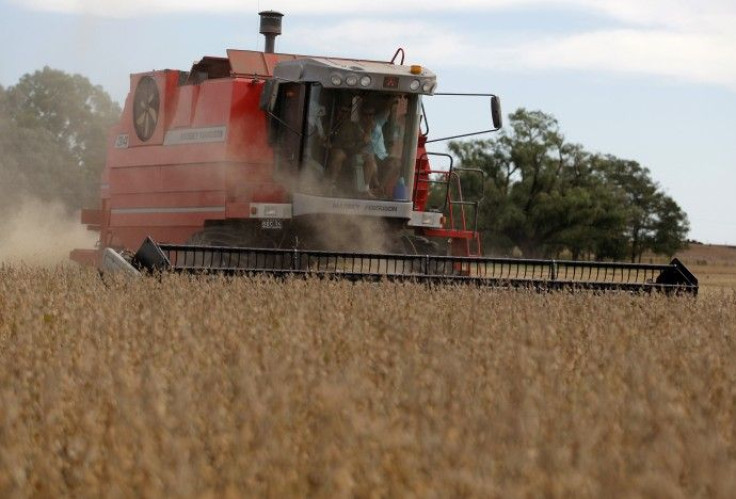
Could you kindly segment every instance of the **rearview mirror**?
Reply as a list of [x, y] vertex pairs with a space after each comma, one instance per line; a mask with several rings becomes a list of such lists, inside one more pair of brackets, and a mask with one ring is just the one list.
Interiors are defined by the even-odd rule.
[[502, 126], [502, 115], [500, 99], [495, 95], [491, 97], [491, 113], [493, 125], [495, 129], [500, 129]]
[[[436, 142], [474, 136], [497, 131], [502, 127], [502, 114], [500, 98], [494, 94], [484, 93], [444, 93], [436, 92], [434, 96], [452, 96], [475, 97], [490, 97], [490, 106], [493, 128], [492, 129], [449, 136], [430, 140], [426, 140], [426, 143]], [[424, 108], [422, 108], [422, 113], [426, 121], [426, 115], [424, 112]]]

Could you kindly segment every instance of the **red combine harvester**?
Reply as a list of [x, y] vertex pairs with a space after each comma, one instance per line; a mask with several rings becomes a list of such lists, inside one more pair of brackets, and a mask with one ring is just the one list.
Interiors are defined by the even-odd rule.
[[[227, 57], [204, 57], [188, 71], [163, 70], [131, 75], [131, 88], [119, 123], [111, 133], [99, 208], [82, 212], [82, 222], [101, 233], [97, 250], [73, 250], [72, 259], [104, 269], [202, 271], [327, 275], [356, 279], [400, 279], [458, 281], [545, 288], [578, 287], [601, 289], [659, 289], [697, 292], [697, 281], [677, 260], [669, 265], [653, 265], [483, 258], [476, 225], [479, 201], [463, 198], [461, 177], [481, 172], [454, 168], [448, 154], [437, 154], [450, 164], [433, 171], [422, 98], [435, 94], [436, 76], [424, 66], [403, 64], [403, 50], [399, 49], [391, 61], [359, 60], [274, 53], [274, 40], [281, 32], [281, 13], [261, 12], [261, 31], [266, 37], [265, 52], [228, 50]], [[489, 96], [493, 128], [477, 134], [497, 130], [502, 125], [499, 98], [490, 94], [472, 94]]]

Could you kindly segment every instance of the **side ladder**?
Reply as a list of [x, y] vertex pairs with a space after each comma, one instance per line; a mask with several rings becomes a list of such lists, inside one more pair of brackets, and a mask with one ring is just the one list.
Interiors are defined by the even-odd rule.
[[[477, 257], [482, 255], [481, 239], [478, 230], [479, 206], [482, 199], [483, 179], [483, 171], [476, 168], [455, 168], [450, 154], [426, 152], [422, 159], [427, 160], [429, 155], [447, 158], [450, 166], [446, 169], [430, 169], [417, 174], [414, 187], [415, 191], [422, 186], [431, 191], [442, 191], [441, 201], [427, 207], [428, 211], [435, 211], [443, 213], [445, 222], [444, 227], [436, 229], [424, 229], [424, 236], [447, 239], [449, 243], [448, 251], [451, 256]], [[477, 183], [480, 195], [468, 200], [463, 191], [463, 180], [473, 180]]]

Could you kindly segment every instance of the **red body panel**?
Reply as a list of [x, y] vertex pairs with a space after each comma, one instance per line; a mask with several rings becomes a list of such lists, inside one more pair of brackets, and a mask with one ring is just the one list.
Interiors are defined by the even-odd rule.
[[305, 56], [291, 54], [271, 53], [259, 52], [244, 50], [228, 49], [227, 53], [230, 64], [231, 70], [234, 75], [250, 77], [254, 76], [269, 77], [273, 75], [273, 70], [276, 64], [281, 61], [298, 59]]
[[[180, 84], [181, 72], [166, 70], [131, 76], [131, 88], [120, 122], [109, 138], [108, 160], [103, 178], [101, 229], [101, 240], [104, 246], [137, 248], [147, 235], [161, 241], [184, 242], [204, 225], [205, 220], [223, 219], [227, 217], [247, 217], [249, 203], [253, 201], [286, 202], [286, 190], [273, 180], [274, 154], [267, 141], [266, 116], [258, 107], [264, 80], [236, 77], [207, 80], [197, 84]], [[138, 83], [144, 76], [155, 79], [160, 98], [160, 111], [155, 130], [149, 139], [143, 142], [134, 129], [134, 97]]]
[[418, 146], [415, 172], [416, 178], [414, 184], [414, 194], [413, 192], [414, 208], [417, 211], [425, 211], [429, 195], [429, 184], [427, 181], [431, 172], [431, 168], [426, 149], [426, 145], [427, 135], [420, 135], [418, 141]]

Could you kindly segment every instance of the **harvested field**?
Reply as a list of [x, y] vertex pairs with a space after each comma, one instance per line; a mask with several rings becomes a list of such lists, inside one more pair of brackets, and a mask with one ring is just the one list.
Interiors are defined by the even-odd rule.
[[555, 293], [544, 294], [471, 288], [429, 288], [417, 285], [168, 276], [157, 279], [101, 279], [92, 271], [64, 268], [46, 269], [0, 266], [0, 496], [236, 497], [241, 496], [476, 496], [481, 497], [550, 496], [679, 497], [731, 495], [736, 486], [736, 294], [729, 288], [708, 287], [696, 298]]
[[677, 255], [683, 262], [699, 279], [699, 284], [707, 288], [711, 287], [736, 289], [736, 246], [726, 246], [695, 244], [691, 244], [688, 248]]

